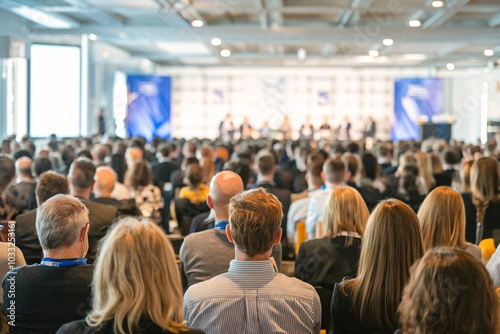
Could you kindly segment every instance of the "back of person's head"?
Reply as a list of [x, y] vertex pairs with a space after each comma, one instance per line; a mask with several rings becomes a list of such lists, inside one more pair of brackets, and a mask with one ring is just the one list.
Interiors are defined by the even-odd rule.
[[34, 171], [36, 176], [39, 177], [45, 172], [49, 171], [53, 169], [51, 160], [49, 158], [45, 157], [39, 157], [35, 159], [34, 164]]
[[423, 245], [425, 250], [435, 247], [442, 246], [462, 248], [466, 248], [465, 233], [465, 210], [462, 197], [458, 192], [448, 187], [440, 186], [427, 195], [418, 211], [418, 216], [422, 231]]
[[20, 176], [33, 177], [32, 172], [32, 168], [33, 162], [31, 158], [24, 156], [15, 161], [15, 165], [17, 174]]
[[460, 190], [462, 193], [466, 193], [471, 191], [470, 176], [471, 169], [474, 162], [473, 160], [469, 160], [464, 162], [460, 170]]
[[132, 147], [127, 148], [125, 155], [126, 160], [127, 164], [130, 168], [134, 163], [143, 159], [143, 151], [141, 147], [136, 146], [132, 146]]
[[369, 152], [365, 152], [362, 157], [361, 159], [362, 165], [362, 169], [364, 173], [365, 177], [366, 177], [371, 180], [373, 180], [377, 179], [380, 175], [380, 166], [378, 163], [377, 158], [373, 154]]
[[125, 334], [140, 332], [141, 320], [148, 319], [160, 327], [172, 333], [177, 333], [184, 328], [182, 305], [183, 301], [181, 283], [173, 249], [163, 230], [155, 224], [148, 221], [139, 221], [134, 218], [128, 217], [122, 219], [110, 228], [101, 245], [95, 266], [93, 282], [93, 307], [86, 319], [88, 324], [92, 326], [98, 326], [109, 321], [114, 321], [113, 333]]
[[8, 157], [4, 156], [0, 156], [0, 193], [2, 193], [8, 186], [15, 176], [15, 165], [13, 160]]
[[121, 183], [123, 183], [127, 167], [126, 162], [124, 155], [119, 153], [116, 153], [111, 156], [111, 166], [116, 173], [117, 175], [117, 181]]
[[[321, 160], [312, 160], [308, 163], [307, 168], [306, 177], [307, 175], [307, 180], [309, 184], [312, 184], [318, 187], [322, 186], [324, 183], [321, 177], [322, 169], [323, 169], [324, 159], [319, 159]], [[321, 156], [323, 155], [318, 154]]]
[[419, 173], [419, 168], [415, 165], [406, 165], [402, 170], [399, 180], [400, 186], [404, 191], [405, 193], [410, 199], [419, 195], [417, 181]]
[[380, 145], [378, 151], [379, 157], [382, 158], [392, 157], [392, 146], [388, 144], [384, 143], [385, 144]]
[[242, 192], [236, 195], [231, 199], [228, 207], [230, 232], [236, 246], [240, 251], [251, 257], [256, 255], [263, 254], [271, 250], [278, 235], [281, 239], [280, 227], [283, 216], [282, 206], [277, 197], [272, 194], [268, 193], [262, 188], [257, 188]]
[[153, 177], [152, 171], [150, 165], [147, 161], [143, 160], [137, 160], [131, 167], [131, 168], [127, 170], [125, 177], [125, 184], [129, 187], [133, 189], [137, 189], [141, 187], [144, 187], [152, 183]]
[[215, 210], [222, 209], [227, 211], [227, 207], [232, 197], [239, 193], [244, 192], [244, 185], [241, 177], [237, 173], [230, 171], [222, 171], [213, 176], [210, 183], [209, 194], [213, 205]]
[[474, 333], [496, 333], [496, 327], [498, 319], [498, 300], [494, 289], [492, 280], [483, 264], [467, 252], [452, 248], [442, 248], [429, 249], [420, 261], [416, 263], [412, 269], [411, 279], [405, 288], [399, 310], [399, 318], [404, 333], [424, 334], [437, 333], [469, 334]]
[[48, 199], [37, 208], [36, 219], [36, 228], [38, 237], [41, 245], [44, 252], [64, 249], [73, 245], [77, 240], [81, 232], [89, 222], [89, 215], [87, 207], [81, 201], [74, 197], [69, 195], [58, 194]]
[[95, 146], [94, 147], [92, 151], [92, 156], [96, 163], [104, 163], [106, 158], [110, 153], [109, 151], [108, 153], [108, 147], [104, 145], [100, 144], [99, 144]]
[[433, 174], [439, 174], [443, 172], [443, 164], [441, 159], [439, 155], [435, 154], [431, 154], [430, 157], [431, 165]]
[[199, 186], [202, 182], [203, 178], [203, 171], [202, 167], [198, 164], [192, 164], [187, 167], [185, 174], [185, 178], [187, 182], [191, 187], [195, 188]]
[[163, 143], [159, 145], [157, 150], [163, 158], [165, 158], [169, 157], [171, 153], [170, 148], [170, 144], [166, 143]]
[[344, 161], [338, 158], [328, 158], [323, 165], [323, 172], [325, 176], [327, 182], [332, 183], [343, 183], [345, 180], [347, 167]]
[[494, 159], [490, 157], [482, 157], [475, 161], [471, 168], [470, 177], [472, 200], [476, 208], [476, 218], [477, 222], [484, 223], [484, 216], [490, 202], [498, 200], [498, 193], [500, 186], [500, 171], [498, 162]]
[[423, 252], [420, 228], [417, 216], [409, 206], [397, 199], [390, 199], [380, 202], [371, 214], [363, 237], [357, 276], [354, 286], [353, 301], [354, 309], [359, 311], [358, 317], [364, 325], [382, 330], [394, 330], [398, 328], [396, 314], [403, 290], [410, 277], [410, 269], [413, 263], [422, 256]]
[[66, 178], [62, 175], [52, 171], [47, 171], [41, 175], [37, 183], [35, 190], [36, 197], [39, 204], [42, 204], [50, 198], [58, 194], [68, 194], [68, 183]]
[[115, 186], [116, 178], [116, 174], [112, 168], [107, 166], [102, 166], [97, 168], [96, 173], [95, 179], [94, 194], [98, 197], [110, 197], [111, 194]]
[[275, 169], [275, 162], [272, 156], [270, 155], [260, 155], [262, 156], [258, 157], [257, 164], [258, 170], [261, 175], [269, 175], [273, 173]]
[[34, 157], [33, 156], [30, 151], [24, 149], [20, 149], [20, 150], [15, 151], [13, 155], [13, 159], [16, 161], [21, 158], [26, 157], [24, 158], [29, 158], [30, 160]]
[[459, 163], [460, 163], [460, 156], [459, 152], [455, 149], [449, 149], [445, 151], [444, 156], [444, 160], [446, 164], [451, 165], [455, 165]]
[[193, 164], [199, 164], [199, 160], [195, 157], [194, 156], [192, 157], [188, 157], [183, 160], [181, 168], [184, 170], [189, 166]]
[[359, 159], [359, 157], [351, 153], [347, 153], [343, 154], [342, 158], [347, 166], [347, 169], [352, 179], [354, 177], [359, 173], [361, 169], [361, 165]]
[[233, 160], [231, 161], [227, 161], [224, 165], [224, 170], [231, 171], [237, 174], [241, 177], [241, 179], [243, 182], [243, 188], [245, 189], [247, 186], [251, 177], [252, 177], [252, 172], [250, 167], [248, 163], [239, 160], [235, 161]]
[[[326, 202], [323, 221], [325, 236], [331, 238], [336, 238], [341, 232], [356, 233], [362, 236], [364, 233], [366, 225], [369, 215], [369, 211], [363, 199], [357, 190], [351, 187], [345, 186], [332, 189], [332, 190]], [[352, 237], [348, 237], [346, 240], [346, 246], [352, 245]]]
[[87, 158], [81, 157], [72, 162], [70, 167], [68, 175], [72, 187], [79, 189], [87, 189], [91, 187], [94, 181], [95, 174], [96, 168], [92, 161]]

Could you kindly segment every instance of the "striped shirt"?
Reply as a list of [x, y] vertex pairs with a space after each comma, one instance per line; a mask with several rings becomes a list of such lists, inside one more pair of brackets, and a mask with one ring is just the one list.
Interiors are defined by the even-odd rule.
[[184, 306], [185, 316], [189, 327], [198, 328], [209, 334], [223, 334], [236, 333], [240, 334], [273, 333], [319, 333], [321, 321], [321, 305], [319, 297], [314, 288], [310, 285], [297, 279], [288, 277], [275, 271], [270, 261], [241, 261], [233, 260], [230, 265], [229, 271], [204, 282], [193, 285], [187, 291], [184, 297]]

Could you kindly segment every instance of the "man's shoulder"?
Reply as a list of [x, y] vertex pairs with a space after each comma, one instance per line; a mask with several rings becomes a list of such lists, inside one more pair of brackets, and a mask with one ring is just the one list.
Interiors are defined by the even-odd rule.
[[98, 214], [99, 216], [108, 215], [116, 215], [117, 209], [117, 208], [111, 205], [108, 205], [95, 202], [91, 201], [84, 201], [82, 202], [86, 205], [90, 212], [90, 215], [94, 214]]
[[34, 209], [27, 212], [21, 214], [16, 217], [16, 224], [20, 222], [33, 221], [36, 216], [36, 209]]
[[205, 240], [208, 238], [216, 237], [215, 236], [218, 230], [214, 229], [209, 229], [203, 231], [192, 233], [189, 234], [185, 237], [184, 242], [190, 242], [196, 240]]

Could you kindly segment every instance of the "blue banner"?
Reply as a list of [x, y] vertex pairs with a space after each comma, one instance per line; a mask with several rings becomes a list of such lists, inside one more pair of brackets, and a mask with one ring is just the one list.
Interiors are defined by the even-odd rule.
[[171, 140], [171, 78], [162, 76], [129, 75], [127, 78], [128, 96], [127, 129], [127, 135], [131, 137], [138, 136], [144, 136], [150, 143], [154, 136]]
[[415, 139], [420, 141], [420, 123], [432, 122], [434, 116], [443, 115], [443, 80], [435, 78], [414, 78], [410, 79], [395, 79], [395, 101], [394, 105], [395, 121], [391, 130], [391, 137], [394, 141]]

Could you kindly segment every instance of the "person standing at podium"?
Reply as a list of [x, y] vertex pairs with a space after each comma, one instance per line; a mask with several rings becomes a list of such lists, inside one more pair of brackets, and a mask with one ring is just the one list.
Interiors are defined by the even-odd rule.
[[348, 117], [347, 114], [344, 118], [344, 122], [340, 125], [337, 128], [336, 139], [340, 141], [347, 141], [351, 139], [350, 134], [351, 124]]
[[372, 140], [375, 136], [376, 130], [376, 123], [373, 119], [371, 115], [367, 117], [369, 118], [365, 124], [363, 132], [363, 139], [372, 138]]

